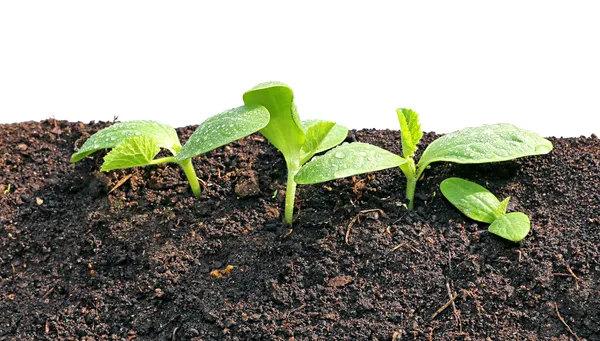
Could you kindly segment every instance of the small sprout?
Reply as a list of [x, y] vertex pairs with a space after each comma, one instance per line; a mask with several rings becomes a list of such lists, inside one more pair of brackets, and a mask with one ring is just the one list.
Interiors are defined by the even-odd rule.
[[212, 277], [219, 279], [227, 277], [235, 267], [236, 266], [228, 265], [225, 269], [221, 270], [218, 269], [211, 271], [209, 275]]
[[443, 195], [458, 209], [468, 217], [474, 220], [491, 224], [488, 229], [488, 231], [508, 240], [515, 242], [519, 242], [526, 237], [530, 230], [530, 221], [526, 214], [519, 212], [506, 213], [507, 208], [510, 196], [501, 202], [489, 191], [485, 188], [475, 183], [459, 178], [448, 178], [440, 183], [440, 189]]
[[277, 197], [278, 191], [277, 189], [276, 189], [273, 194], [272, 197], [272, 199], [275, 199]]
[[[416, 184], [425, 170], [429, 168], [431, 163], [441, 161], [452, 162], [464, 164], [473, 164], [505, 161], [526, 156], [545, 154], [551, 151], [553, 147], [551, 142], [530, 131], [518, 128], [509, 124], [497, 124], [466, 128], [443, 136], [432, 142], [424, 151], [419, 161], [415, 164], [414, 157], [423, 134], [418, 119], [417, 113], [409, 109], [396, 109], [400, 127], [403, 161], [397, 164], [407, 178], [406, 197], [409, 201], [408, 209], [413, 210]], [[393, 163], [384, 164], [391, 159], [383, 156], [384, 163], [380, 164], [380, 160], [373, 160], [362, 167], [357, 167], [352, 163], [337, 163], [336, 175], [349, 176], [394, 167]], [[300, 184], [308, 173], [315, 175], [319, 172], [311, 168], [317, 166], [316, 161], [310, 161], [296, 177]], [[310, 178], [311, 183], [331, 180], [330, 174], [324, 173]], [[326, 153], [323, 157], [332, 160], [339, 147]], [[353, 146], [358, 143], [352, 143], [347, 146]]]
[[[105, 157], [101, 171], [153, 165], [169, 162], [176, 163], [181, 166], [189, 182], [193, 193], [198, 197], [201, 193], [200, 186], [190, 158], [204, 153], [253, 133], [266, 126], [269, 121], [269, 114], [266, 109], [256, 106], [242, 106], [213, 116], [199, 125], [186, 144], [182, 148], [175, 129], [171, 126], [152, 121], [133, 121], [117, 123], [94, 134], [87, 140], [78, 152], [72, 155], [71, 162], [76, 162], [101, 149], [113, 148]], [[161, 148], [169, 151], [172, 156], [155, 159]]]
[[10, 192], [11, 188], [11, 184], [9, 183], [7, 186], [7, 187], [3, 192], [4, 195], [8, 195]]
[[295, 177], [305, 163], [317, 153], [327, 150], [341, 143], [347, 137], [347, 128], [332, 122], [316, 120], [300, 121], [293, 99], [293, 91], [287, 86], [278, 82], [261, 83], [244, 94], [243, 98], [245, 105], [258, 105], [267, 109], [271, 118], [269, 124], [259, 131], [284, 155], [288, 172], [286, 188], [285, 213], [285, 222], [292, 224], [296, 189], [297, 184]]

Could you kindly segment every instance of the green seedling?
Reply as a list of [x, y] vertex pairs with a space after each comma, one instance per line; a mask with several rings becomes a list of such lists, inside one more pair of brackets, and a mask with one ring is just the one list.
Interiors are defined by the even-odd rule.
[[7, 187], [3, 192], [4, 195], [8, 195], [10, 192], [11, 188], [11, 184], [9, 183], [7, 186]]
[[277, 82], [261, 83], [244, 94], [243, 98], [245, 105], [259, 105], [267, 109], [271, 117], [269, 124], [259, 131], [284, 155], [288, 172], [287, 177], [285, 207], [285, 222], [292, 224], [296, 187], [295, 176], [304, 164], [315, 154], [329, 149], [337, 145], [347, 137], [347, 128], [332, 122], [317, 120], [300, 121], [295, 104], [292, 90], [284, 84]]
[[[423, 134], [418, 119], [417, 113], [409, 109], [397, 109], [397, 114], [400, 125], [402, 153], [404, 162], [397, 164], [407, 178], [406, 197], [409, 202], [408, 208], [412, 210], [414, 206], [414, 195], [417, 182], [431, 163], [443, 161], [465, 164], [473, 164], [505, 161], [526, 156], [544, 154], [550, 152], [553, 147], [551, 142], [530, 131], [518, 128], [509, 124], [496, 124], [467, 128], [444, 135], [431, 143], [424, 151], [418, 163], [413, 160]], [[360, 169], [356, 169], [352, 161], [348, 159], [335, 160], [335, 155], [341, 147], [337, 147], [327, 152], [323, 157], [335, 164], [338, 173], [348, 176], [389, 168], [394, 166], [381, 167], [376, 160], [370, 162]], [[316, 183], [331, 180], [328, 176], [312, 169], [318, 165], [311, 161], [296, 175], [296, 181], [301, 184], [306, 183]]]
[[516, 212], [506, 213], [507, 208], [510, 196], [500, 202], [489, 190], [475, 183], [459, 178], [449, 178], [441, 182], [440, 186], [440, 190], [447, 200], [468, 217], [474, 220], [490, 224], [488, 231], [501, 237], [514, 242], [518, 242], [526, 237], [530, 230], [530, 222], [528, 216], [520, 212]]
[[[192, 157], [202, 154], [253, 133], [266, 126], [269, 121], [269, 114], [265, 107], [246, 105], [223, 112], [211, 117], [202, 123], [190, 137], [187, 143], [182, 148], [175, 129], [171, 126], [152, 121], [133, 121], [117, 123], [94, 134], [87, 140], [77, 153], [72, 154], [71, 162], [76, 162], [101, 149], [113, 148], [105, 157], [101, 171], [160, 164], [169, 162], [178, 164], [183, 170], [190, 184], [191, 189], [195, 196], [200, 196], [201, 190], [197, 177], [191, 161]], [[173, 155], [155, 159], [161, 148], [169, 151]]]

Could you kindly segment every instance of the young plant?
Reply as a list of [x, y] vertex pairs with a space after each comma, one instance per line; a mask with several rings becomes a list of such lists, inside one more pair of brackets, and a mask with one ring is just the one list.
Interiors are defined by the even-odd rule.
[[[105, 171], [142, 166], [153, 165], [169, 162], [176, 163], [182, 168], [190, 184], [191, 189], [195, 196], [199, 196], [201, 192], [200, 186], [190, 158], [204, 153], [253, 133], [266, 126], [269, 121], [269, 113], [264, 107], [245, 105], [213, 116], [202, 123], [190, 137], [187, 143], [182, 147], [180, 143], [175, 129], [171, 126], [152, 121], [133, 121], [116, 123], [92, 135], [77, 152], [72, 155], [71, 162], [76, 162], [101, 149], [113, 148], [105, 157], [100, 171]], [[172, 156], [155, 159], [161, 148], [168, 150]]]
[[514, 242], [518, 242], [525, 238], [530, 230], [530, 222], [528, 216], [520, 212], [516, 212], [506, 213], [507, 208], [510, 197], [508, 197], [501, 202], [489, 191], [485, 188], [475, 183], [459, 178], [449, 178], [441, 182], [440, 189], [442, 193], [450, 203], [468, 217], [474, 220], [490, 224], [488, 231], [501, 237]]
[[[413, 209], [416, 184], [424, 171], [433, 162], [444, 161], [465, 164], [472, 164], [505, 161], [526, 156], [544, 154], [550, 152], [553, 147], [551, 142], [532, 132], [507, 124], [496, 124], [467, 128], [444, 135], [431, 143], [424, 151], [417, 164], [414, 160], [414, 156], [423, 133], [421, 131], [417, 113], [411, 109], [397, 109], [397, 114], [401, 130], [401, 143], [404, 162], [398, 165], [407, 178], [406, 197], [409, 201], [409, 209]], [[384, 169], [390, 167], [381, 168], [377, 162], [371, 162], [364, 169], [353, 171], [355, 165], [345, 160], [334, 160], [338, 147], [327, 152], [323, 157], [327, 158], [337, 168], [339, 173], [348, 176]], [[320, 176], [311, 168], [318, 166], [310, 162], [296, 175], [296, 180], [299, 184], [324, 182], [331, 179], [326, 176]]]
[[250, 90], [243, 95], [245, 105], [259, 105], [267, 109], [271, 118], [269, 124], [259, 131], [284, 155], [288, 172], [286, 188], [285, 213], [285, 222], [292, 224], [296, 188], [295, 175], [308, 160], [316, 153], [330, 149], [344, 140], [347, 135], [347, 128], [332, 122], [316, 120], [300, 121], [293, 99], [293, 91], [287, 86], [278, 82], [270, 82], [260, 84]]

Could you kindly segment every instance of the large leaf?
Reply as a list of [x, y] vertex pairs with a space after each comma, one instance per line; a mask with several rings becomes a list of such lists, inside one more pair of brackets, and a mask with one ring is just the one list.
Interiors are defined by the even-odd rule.
[[148, 165], [160, 151], [160, 147], [156, 138], [144, 136], [125, 138], [121, 143], [112, 149], [104, 158], [104, 162], [100, 171], [107, 171], [115, 169], [129, 168]]
[[418, 144], [423, 135], [418, 119], [418, 114], [410, 109], [402, 108], [396, 110], [400, 125], [403, 156], [406, 158], [410, 158], [414, 156]]
[[261, 83], [243, 95], [244, 104], [249, 105], [260, 105], [266, 108], [270, 114], [270, 120], [268, 125], [260, 130], [260, 131], [275, 147], [283, 153], [285, 158], [289, 161], [298, 159], [300, 150], [304, 142], [305, 137], [300, 122], [293, 100], [293, 93], [291, 89], [283, 83], [275, 82]]
[[364, 143], [352, 143], [341, 145], [328, 151], [324, 155], [315, 157], [309, 162], [302, 167], [295, 177], [295, 181], [300, 184], [313, 184], [360, 174], [372, 172], [394, 167], [398, 167], [407, 161], [403, 158], [376, 146]]
[[244, 105], [213, 116], [201, 123], [190, 137], [188, 141], [181, 149], [175, 158], [178, 162], [202, 154], [251, 134], [266, 126], [269, 121], [269, 111], [264, 107], [256, 105]]
[[[504, 213], [506, 208], [507, 201], [501, 204], [494, 194], [493, 194], [485, 188], [475, 183], [459, 178], [448, 178], [441, 182], [440, 189], [442, 193], [454, 206], [471, 219], [487, 223], [491, 223]], [[504, 212], [498, 214], [502, 209], [503, 204]]]
[[432, 162], [445, 161], [467, 164], [495, 162], [504, 161], [526, 156], [544, 154], [550, 152], [553, 147], [551, 142], [530, 131], [518, 128], [509, 124], [495, 124], [471, 128], [466, 128], [443, 136], [431, 143], [424, 152], [418, 164], [419, 167], [424, 167]]
[[515, 242], [519, 242], [526, 237], [530, 230], [530, 220], [526, 214], [519, 212], [513, 212], [501, 216], [497, 219], [489, 226], [488, 231], [508, 240]]
[[[348, 132], [347, 128], [339, 124], [335, 124], [328, 133], [322, 141], [321, 141], [316, 149], [315, 153], [317, 153], [330, 149], [344, 141], [347, 136]], [[301, 122], [302, 128], [306, 133], [310, 128], [310, 127], [323, 121], [317, 120], [305, 120]]]
[[170, 150], [174, 155], [179, 148], [180, 143], [175, 130], [173, 127], [153, 121], [130, 121], [116, 123], [111, 126], [101, 130], [91, 136], [83, 145], [78, 152], [73, 154], [71, 158], [71, 162], [76, 162], [100, 149], [112, 148], [120, 144], [124, 139], [139, 136], [143, 136], [155, 138], [159, 147]]

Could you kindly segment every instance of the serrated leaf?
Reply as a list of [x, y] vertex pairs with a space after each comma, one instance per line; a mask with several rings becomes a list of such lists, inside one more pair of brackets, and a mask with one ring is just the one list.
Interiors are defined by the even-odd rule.
[[530, 220], [526, 214], [519, 212], [513, 212], [501, 216], [497, 219], [489, 226], [488, 231], [510, 241], [518, 242], [524, 239], [528, 234], [530, 230]]
[[103, 129], [94, 134], [89, 138], [85, 142], [78, 152], [73, 154], [71, 158], [71, 162], [76, 162], [82, 159], [100, 149], [112, 148], [120, 144], [124, 139], [132, 137], [143, 136], [150, 137], [156, 139], [158, 146], [170, 150], [174, 155], [181, 145], [176, 132], [173, 127], [153, 121], [129, 121], [116, 123], [109, 127]]
[[468, 217], [474, 220], [487, 223], [491, 223], [498, 218], [497, 213], [501, 204], [494, 194], [493, 194], [485, 188], [475, 183], [459, 178], [448, 178], [441, 182], [440, 186], [440, 190], [447, 200]]
[[160, 151], [160, 147], [156, 138], [144, 136], [125, 138], [121, 143], [112, 149], [104, 158], [104, 162], [100, 171], [105, 171], [142, 166], [148, 165]]
[[423, 135], [418, 119], [418, 114], [413, 110], [404, 108], [396, 109], [400, 125], [403, 156], [406, 158], [410, 158], [414, 156], [418, 144]]
[[463, 129], [443, 136], [431, 143], [424, 152], [419, 162], [418, 167], [422, 168], [433, 162], [444, 161], [466, 164], [483, 163], [504, 161], [526, 156], [544, 154], [550, 152], [553, 148], [552, 143], [533, 132], [515, 127], [509, 124], [495, 124]]
[[176, 161], [181, 161], [207, 152], [249, 135], [259, 130], [267, 125], [269, 121], [269, 111], [264, 107], [256, 105], [245, 105], [240, 107], [228, 110], [219, 114], [213, 116], [201, 123], [175, 157]]
[[293, 99], [294, 98], [292, 90], [283, 83], [275, 82], [266, 82], [258, 85], [243, 95], [243, 100], [246, 105], [260, 105], [264, 107], [269, 111], [270, 119], [269, 124], [259, 131], [279, 150], [283, 153], [286, 160], [294, 160], [299, 158], [299, 153], [305, 139], [304, 130], [303, 132]]
[[350, 176], [377, 171], [398, 166], [406, 162], [404, 158], [376, 146], [364, 143], [358, 143], [343, 144], [332, 149], [323, 155], [314, 158], [302, 167], [295, 177], [295, 181], [299, 184], [313, 184]]
[[[346, 139], [348, 133], [348, 129], [346, 127], [339, 124], [335, 124], [329, 132], [322, 141], [321, 141], [316, 149], [315, 153], [319, 153], [323, 151], [327, 150], [336, 146], [342, 142]], [[301, 122], [302, 128], [305, 132], [305, 134], [310, 127], [315, 124], [323, 121], [317, 120], [306, 120]]]

